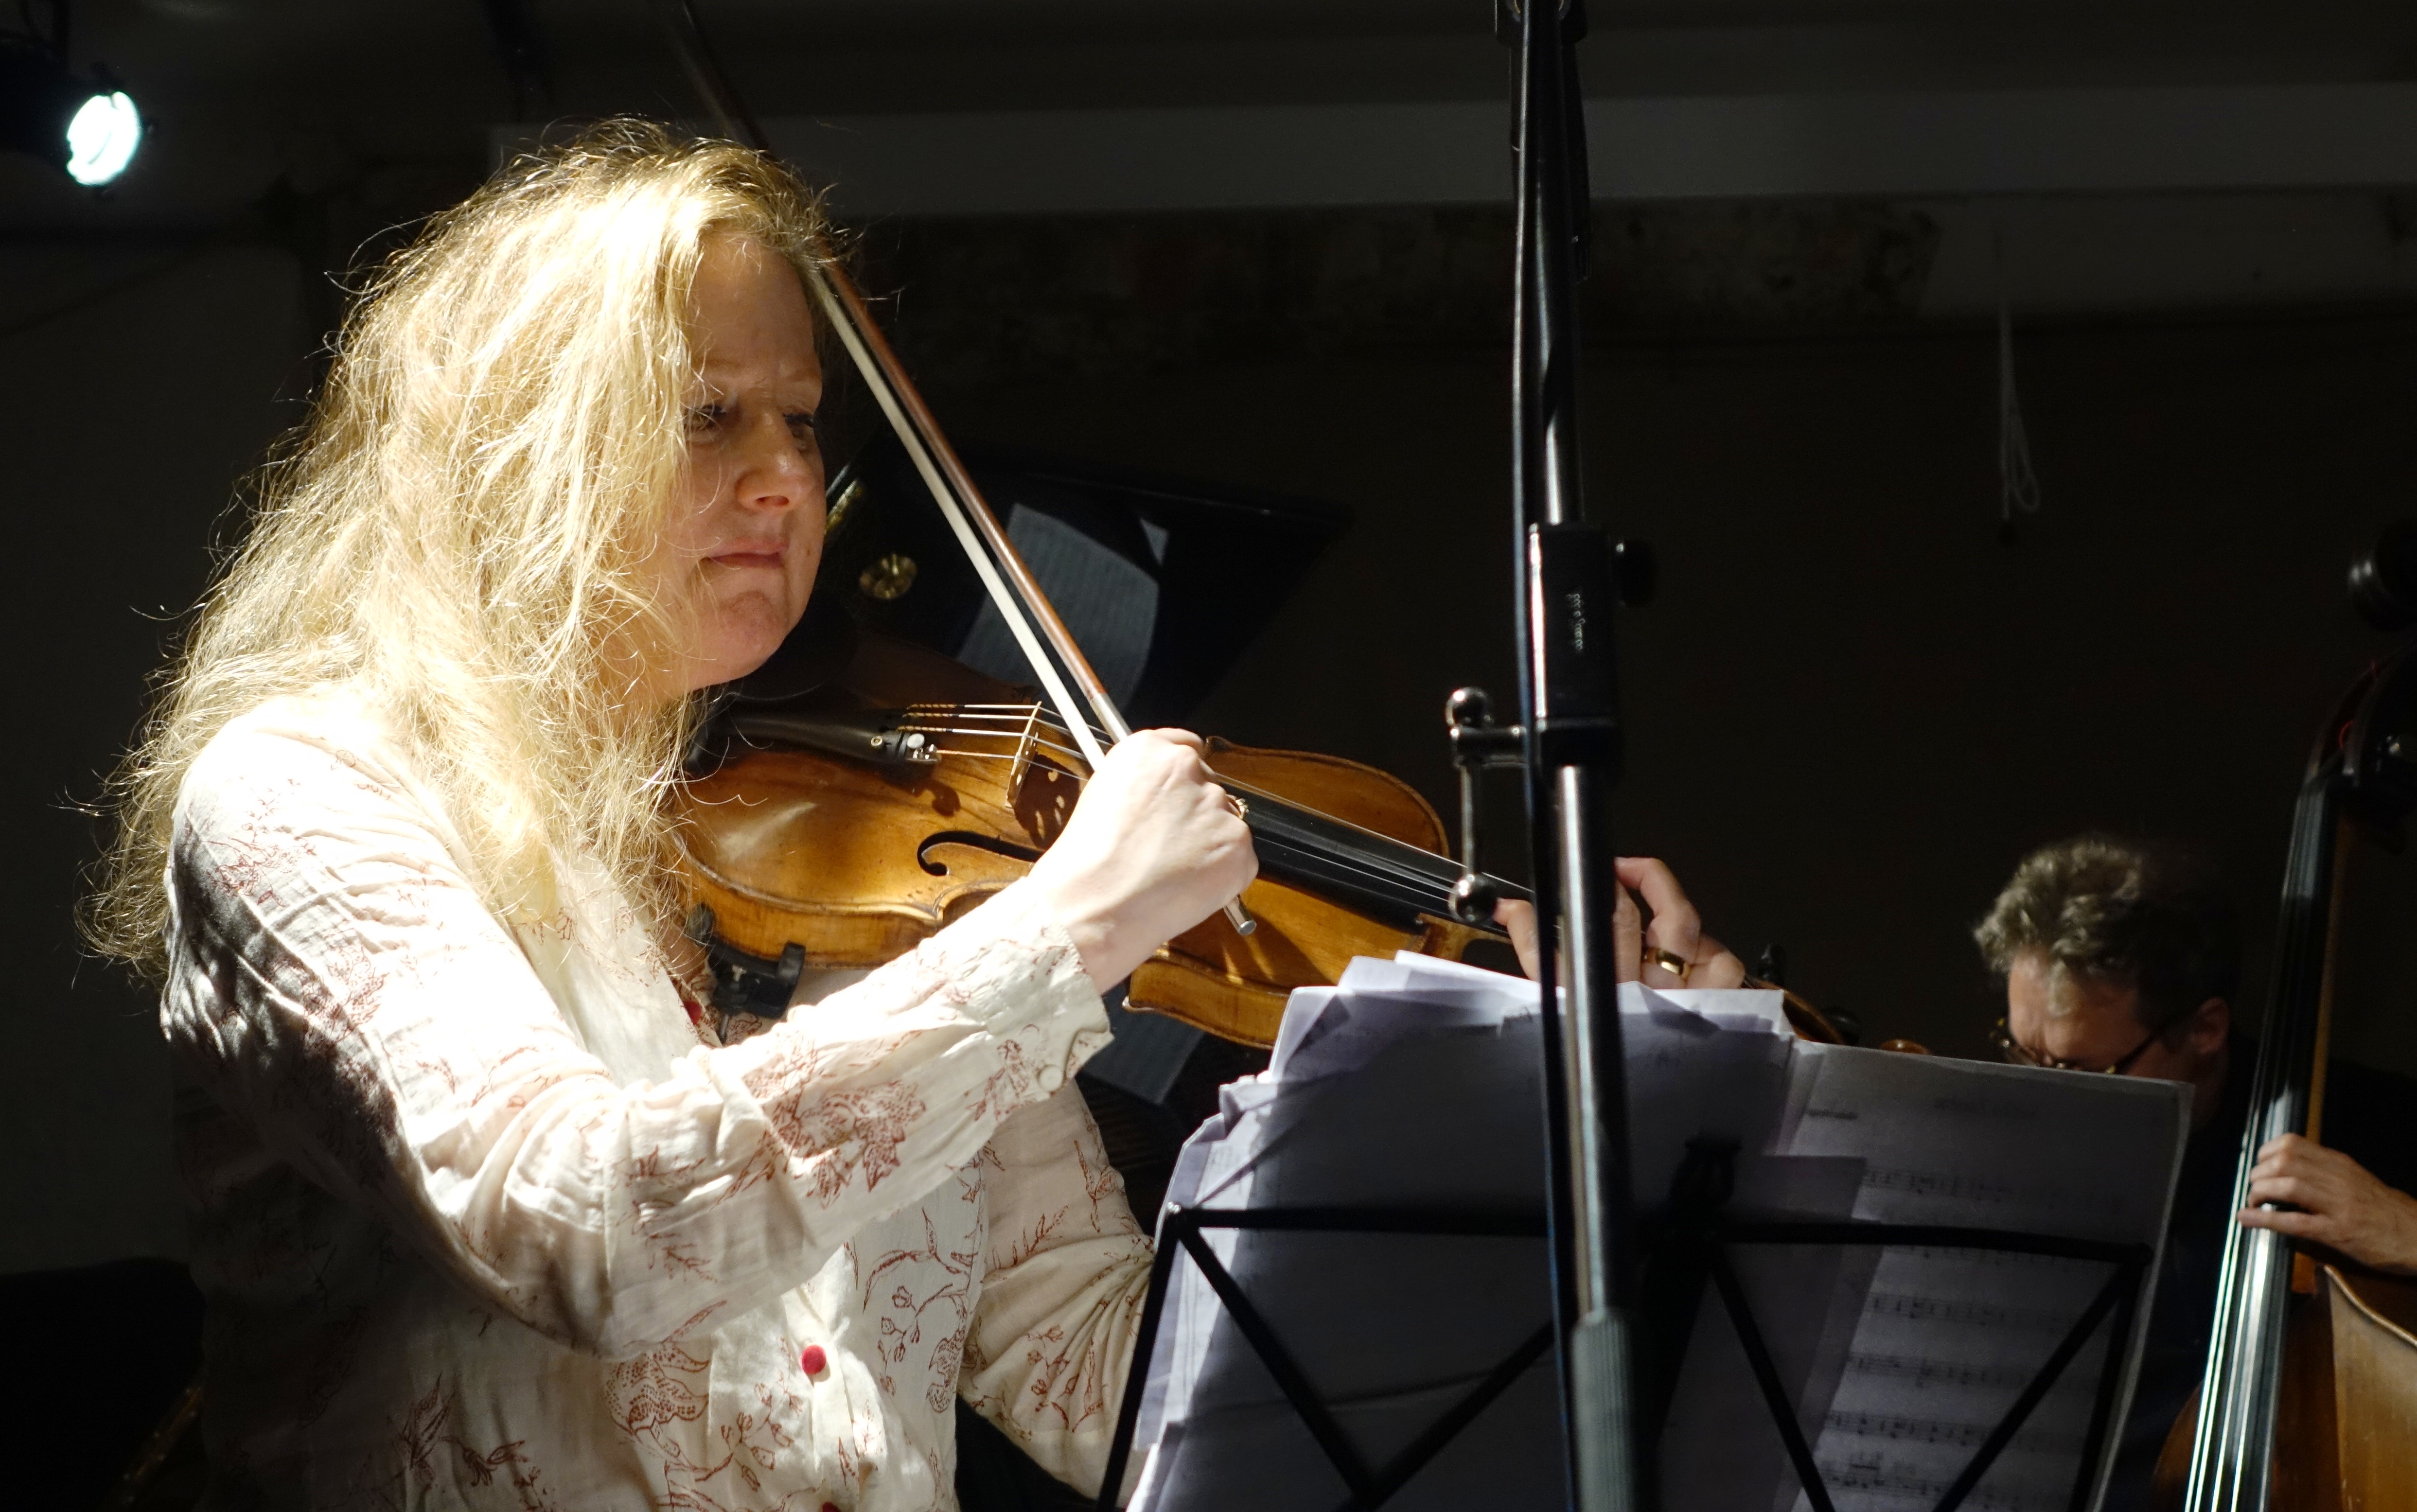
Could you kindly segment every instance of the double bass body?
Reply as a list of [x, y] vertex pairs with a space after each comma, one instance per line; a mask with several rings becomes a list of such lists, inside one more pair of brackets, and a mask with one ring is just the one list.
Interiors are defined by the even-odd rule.
[[[2227, 1236], [2204, 1377], [2195, 1405], [2178, 1423], [2157, 1470], [2158, 1504], [2200, 1512], [2417, 1512], [2417, 1287], [2303, 1248], [2273, 1231], [2235, 1226]], [[2258, 1149], [2288, 1132], [2320, 1141], [2344, 859], [2362, 838], [2397, 848], [2400, 827], [2417, 804], [2417, 640], [2408, 640], [2377, 662], [2352, 688], [2313, 752], [2295, 810], [2283, 897], [2273, 990], [2258, 1040], [2249, 1122], [2234, 1179], [2234, 1207], [2244, 1206]]]

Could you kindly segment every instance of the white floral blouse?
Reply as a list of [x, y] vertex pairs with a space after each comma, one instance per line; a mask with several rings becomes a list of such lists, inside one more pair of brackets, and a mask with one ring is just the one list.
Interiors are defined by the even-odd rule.
[[757, 1036], [723, 1047], [694, 1024], [661, 955], [627, 909], [576, 902], [544, 928], [508, 929], [471, 889], [445, 811], [368, 716], [333, 699], [280, 701], [235, 722], [202, 752], [180, 794], [169, 876], [175, 917], [162, 1021], [179, 1067], [178, 1143], [195, 1217], [194, 1272], [209, 1301], [205, 1403], [215, 1507], [907, 1510], [953, 1505], [953, 1398], [962, 1395], [1062, 1479], [1096, 1488], [1132, 1348], [1150, 1254], [1071, 1078], [1107, 1036], [1103, 1011], [1070, 941], [1034, 893], [1016, 885], [902, 959]]

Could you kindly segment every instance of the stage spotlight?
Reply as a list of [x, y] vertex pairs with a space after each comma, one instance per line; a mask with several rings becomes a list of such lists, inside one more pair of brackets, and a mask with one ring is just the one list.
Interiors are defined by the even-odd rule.
[[56, 165], [81, 185], [99, 187], [114, 182], [128, 167], [143, 139], [145, 125], [132, 99], [103, 70], [80, 76], [70, 71], [53, 49], [29, 38], [0, 38], [0, 144]]
[[124, 172], [139, 145], [144, 124], [131, 99], [123, 90], [87, 96], [70, 119], [65, 131], [69, 152], [67, 170], [78, 182], [91, 187], [108, 183]]

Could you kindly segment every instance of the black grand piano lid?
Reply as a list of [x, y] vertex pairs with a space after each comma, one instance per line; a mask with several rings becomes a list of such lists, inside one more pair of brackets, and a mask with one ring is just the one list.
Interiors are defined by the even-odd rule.
[[[1181, 722], [1198, 707], [1352, 519], [1346, 507], [992, 446], [965, 446], [959, 455], [1117, 703], [1135, 727]], [[1032, 673], [895, 435], [883, 432], [828, 481], [831, 522], [809, 612], [778, 654], [737, 689], [745, 702], [776, 701], [808, 691], [842, 666], [859, 627], [929, 646], [1011, 684], [1029, 685]]]

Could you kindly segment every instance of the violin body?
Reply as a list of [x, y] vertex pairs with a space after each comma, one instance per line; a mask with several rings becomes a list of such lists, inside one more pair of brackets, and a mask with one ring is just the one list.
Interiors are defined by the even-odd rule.
[[[889, 760], [844, 757], [849, 716], [911, 707], [939, 711], [1029, 709], [1029, 700], [934, 652], [868, 635], [842, 678], [769, 716], [735, 721], [744, 736], [678, 793], [680, 864], [693, 900], [706, 906], [721, 945], [767, 962], [788, 957], [805, 969], [870, 968], [892, 960], [1021, 876], [1061, 831], [1082, 787], [1073, 764], [1049, 748], [1039, 724], [1004, 714], [958, 716], [980, 727], [950, 729], [935, 758]], [[1408, 950], [1455, 959], [1484, 933], [1444, 917], [1391, 910], [1386, 918], [1264, 870], [1242, 899], [1258, 927], [1246, 937], [1216, 915], [1163, 947], [1132, 977], [1126, 1007], [1168, 1014], [1226, 1039], [1271, 1046], [1288, 994], [1297, 987], [1331, 984], [1352, 957]], [[1208, 764], [1243, 792], [1279, 797], [1344, 825], [1441, 857], [1447, 837], [1434, 809], [1410, 786], [1372, 767], [1327, 755], [1248, 748], [1212, 740]], [[783, 731], [803, 732], [817, 744], [780, 738]]]

